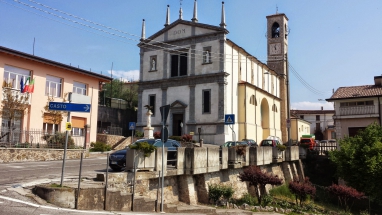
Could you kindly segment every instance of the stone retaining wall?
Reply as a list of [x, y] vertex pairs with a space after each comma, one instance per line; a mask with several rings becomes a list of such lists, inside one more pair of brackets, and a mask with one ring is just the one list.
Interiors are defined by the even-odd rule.
[[122, 136], [114, 135], [104, 134], [97, 134], [96, 140], [107, 144], [108, 145], [112, 146], [112, 147], [120, 141], [126, 137]]
[[[50, 149], [28, 148], [3, 148], [5, 149], [0, 148], [0, 163], [16, 162], [31, 161], [43, 161], [58, 160], [62, 160], [64, 152], [64, 149]], [[81, 153], [85, 151], [85, 157], [89, 157], [88, 156], [87, 150], [81, 149], [68, 149], [66, 155], [66, 159], [78, 159], [81, 157]]]

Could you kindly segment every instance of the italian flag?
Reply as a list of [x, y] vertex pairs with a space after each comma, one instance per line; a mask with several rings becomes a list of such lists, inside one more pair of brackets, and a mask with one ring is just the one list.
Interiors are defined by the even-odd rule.
[[32, 93], [34, 92], [34, 79], [31, 80], [29, 76], [25, 82], [24, 88], [23, 88], [22, 92], [25, 93], [25, 92]]

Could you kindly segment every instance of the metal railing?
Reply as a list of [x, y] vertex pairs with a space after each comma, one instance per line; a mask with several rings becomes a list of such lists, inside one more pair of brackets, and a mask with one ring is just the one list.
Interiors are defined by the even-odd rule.
[[[38, 129], [22, 130], [14, 128], [5, 127], [1, 127], [0, 143], [0, 147], [17, 148], [42, 148], [63, 149], [65, 145], [66, 132], [50, 131], [45, 131], [42, 129]], [[67, 149], [83, 148], [84, 144], [84, 136], [69, 136]]]
[[99, 127], [97, 129], [97, 133], [107, 134], [111, 135], [115, 135], [122, 136], [122, 128], [120, 127], [115, 127], [109, 126], [105, 128]]
[[377, 114], [378, 112], [377, 106], [373, 105], [362, 105], [364, 106], [359, 106], [341, 107], [339, 109], [339, 115], [343, 116], [350, 115], [356, 115], [373, 114]]

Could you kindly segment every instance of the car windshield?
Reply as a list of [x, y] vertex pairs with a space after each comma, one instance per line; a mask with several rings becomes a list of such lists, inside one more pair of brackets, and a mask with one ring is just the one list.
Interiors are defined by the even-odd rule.
[[309, 143], [312, 142], [308, 139], [303, 139], [299, 142], [304, 143]]
[[274, 141], [270, 140], [264, 140], [261, 142], [261, 146], [273, 146], [273, 143], [272, 142]]

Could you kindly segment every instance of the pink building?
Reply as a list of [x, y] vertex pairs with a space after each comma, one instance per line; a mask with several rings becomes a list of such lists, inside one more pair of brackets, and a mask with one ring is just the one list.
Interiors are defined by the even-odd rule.
[[[71, 112], [70, 119], [72, 126], [71, 134], [75, 142], [76, 146], [82, 147], [85, 143], [96, 142], [97, 125], [98, 97], [99, 89], [103, 82], [110, 82], [111, 78], [106, 76], [91, 72], [53, 61], [0, 46], [0, 83], [2, 83], [3, 91], [0, 95], [0, 101], [4, 102], [4, 97], [5, 87], [10, 87], [15, 94], [22, 95], [28, 92], [22, 93], [20, 88], [26, 86], [24, 85], [34, 81], [34, 88], [33, 93], [29, 92], [29, 97], [28, 101], [29, 107], [25, 113], [20, 117], [12, 122], [12, 127], [17, 131], [40, 131], [44, 132], [57, 131], [65, 131], [67, 117], [64, 116], [62, 122], [58, 124], [52, 122], [50, 114], [44, 110], [49, 98], [53, 98], [54, 102], [63, 102], [63, 98], [67, 99], [67, 95], [71, 92], [74, 97], [83, 97], [84, 99], [78, 103], [87, 103], [91, 105], [90, 113], [80, 112]], [[13, 138], [13, 142], [19, 142], [30, 141], [38, 142], [41, 137], [22, 137], [19, 135]], [[2, 122], [2, 129], [11, 123], [4, 117], [0, 115]]]

